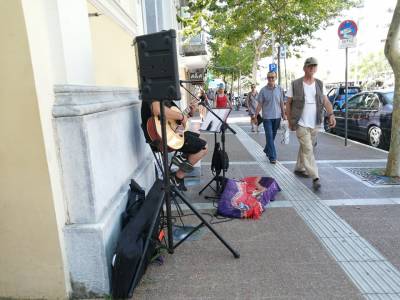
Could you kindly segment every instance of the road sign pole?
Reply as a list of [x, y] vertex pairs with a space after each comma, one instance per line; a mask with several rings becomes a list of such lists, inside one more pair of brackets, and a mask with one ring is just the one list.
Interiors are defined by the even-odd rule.
[[347, 146], [348, 127], [348, 49], [346, 46], [345, 51], [346, 60], [345, 65], [345, 146]]
[[285, 76], [285, 82], [286, 92], [288, 89], [288, 83], [287, 74], [286, 59], [286, 51], [285, 53], [284, 60]]
[[345, 48], [345, 58], [346, 62], [345, 63], [345, 146], [347, 146], [348, 128], [348, 47], [356, 47], [356, 39], [355, 39], [358, 29], [357, 25], [354, 21], [350, 20], [345, 20], [339, 25], [338, 30], [338, 35], [340, 40], [339, 43], [339, 48], [341, 49]]

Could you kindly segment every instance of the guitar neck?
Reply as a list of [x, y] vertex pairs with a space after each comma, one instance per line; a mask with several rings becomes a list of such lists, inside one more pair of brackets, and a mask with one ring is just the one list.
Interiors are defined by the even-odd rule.
[[186, 108], [182, 113], [185, 117], [186, 116], [189, 114], [190, 110], [190, 106]]
[[189, 114], [190, 110], [190, 105], [194, 104], [200, 101], [195, 100], [193, 101], [189, 104], [189, 106], [181, 113], [186, 116]]

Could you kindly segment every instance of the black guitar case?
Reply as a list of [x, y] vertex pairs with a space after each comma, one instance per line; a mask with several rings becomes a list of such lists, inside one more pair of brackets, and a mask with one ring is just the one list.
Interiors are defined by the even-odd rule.
[[130, 186], [131, 188], [126, 209], [122, 216], [122, 230], [119, 237], [112, 264], [112, 297], [115, 299], [122, 299], [131, 298], [134, 290], [144, 273], [151, 259], [155, 252], [160, 228], [160, 212], [164, 197], [163, 182], [157, 179], [146, 197], [144, 197], [144, 191], [136, 182], [132, 180]]

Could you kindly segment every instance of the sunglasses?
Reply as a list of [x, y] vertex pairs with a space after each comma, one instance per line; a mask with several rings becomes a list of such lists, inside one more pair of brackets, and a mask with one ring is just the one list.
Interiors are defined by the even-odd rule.
[[275, 77], [273, 76], [269, 77], [271, 76], [268, 76], [267, 79], [275, 79]]

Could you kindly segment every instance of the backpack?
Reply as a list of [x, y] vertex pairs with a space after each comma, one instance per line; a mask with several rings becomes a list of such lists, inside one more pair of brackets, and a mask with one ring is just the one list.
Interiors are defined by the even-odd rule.
[[218, 175], [222, 170], [227, 171], [229, 167], [229, 159], [227, 153], [222, 150], [218, 141], [215, 145], [215, 146], [212, 158], [211, 167], [212, 172], [217, 174]]

